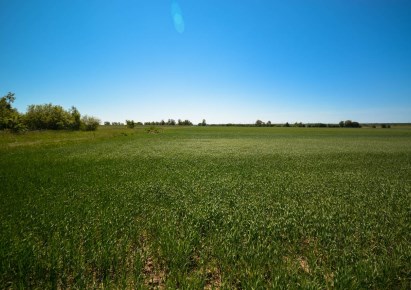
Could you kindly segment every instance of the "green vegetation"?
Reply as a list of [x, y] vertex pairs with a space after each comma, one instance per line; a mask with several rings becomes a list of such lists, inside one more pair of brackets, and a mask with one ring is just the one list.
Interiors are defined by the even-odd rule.
[[67, 110], [60, 106], [51, 104], [33, 105], [29, 105], [26, 113], [22, 114], [12, 107], [15, 98], [13, 93], [9, 93], [0, 99], [0, 130], [9, 130], [12, 132], [25, 132], [27, 129], [32, 130], [76, 130], [95, 131], [98, 127], [101, 121], [97, 118], [86, 115], [82, 117], [79, 111], [74, 106]]
[[135, 127], [136, 123], [132, 120], [126, 120], [126, 124], [127, 128], [133, 129]]
[[291, 289], [309, 288], [314, 289], [411, 289], [411, 128], [372, 129], [239, 127], [202, 127], [165, 126], [155, 134], [148, 134], [143, 127], [133, 128], [105, 126], [96, 132], [67, 131], [29, 132], [23, 135], [0, 132], [0, 288], [65, 288], [109, 288], [252, 289], [276, 288]]
[[13, 101], [14, 103], [15, 98], [13, 93], [9, 93], [0, 99], [0, 130], [10, 130], [13, 132], [17, 132], [26, 130], [26, 126], [23, 123], [21, 116], [16, 109], [12, 107]]

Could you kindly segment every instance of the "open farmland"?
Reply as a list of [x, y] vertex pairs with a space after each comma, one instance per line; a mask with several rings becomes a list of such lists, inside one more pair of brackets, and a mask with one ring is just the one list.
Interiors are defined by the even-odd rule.
[[373, 129], [255, 128], [217, 127], [164, 127], [159, 134], [148, 134], [143, 128], [127, 129], [104, 127], [96, 132], [30, 132], [19, 136], [0, 132], [0, 288], [102, 288], [237, 289], [266, 288], [411, 289], [411, 128]]

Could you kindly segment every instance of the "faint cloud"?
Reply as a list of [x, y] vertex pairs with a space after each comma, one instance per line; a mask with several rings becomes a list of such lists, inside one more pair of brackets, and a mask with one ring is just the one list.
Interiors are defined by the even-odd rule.
[[178, 1], [173, 1], [171, 7], [171, 12], [174, 25], [175, 28], [177, 32], [181, 34], [183, 33], [185, 29], [185, 25], [183, 15], [181, 8], [177, 2]]

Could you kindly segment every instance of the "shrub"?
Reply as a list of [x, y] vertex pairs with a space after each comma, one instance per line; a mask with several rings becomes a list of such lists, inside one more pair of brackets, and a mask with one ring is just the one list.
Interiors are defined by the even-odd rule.
[[76, 108], [72, 107], [71, 111], [65, 111], [62, 107], [57, 105], [53, 105], [51, 104], [37, 105], [30, 105], [25, 116], [25, 122], [28, 128], [34, 130], [49, 129], [53, 130], [68, 129], [74, 129], [78, 130], [80, 127], [80, 114]]
[[81, 129], [85, 131], [93, 131], [97, 130], [98, 126], [100, 125], [100, 121], [98, 118], [86, 115], [81, 118]]
[[191, 121], [187, 120], [182, 121], [180, 118], [178, 121], [178, 125], [183, 126], [192, 126], [193, 124]]
[[14, 132], [19, 132], [25, 130], [26, 126], [22, 123], [23, 119], [16, 109], [11, 106], [15, 99], [14, 94], [10, 92], [8, 94], [0, 99], [0, 130], [9, 129]]
[[76, 107], [72, 106], [69, 112], [70, 112], [71, 116], [71, 129], [76, 130], [80, 130], [81, 124], [81, 115], [79, 111], [78, 111]]
[[135, 127], [135, 123], [134, 120], [126, 120], [126, 124], [127, 128], [133, 129]]
[[155, 126], [151, 126], [145, 130], [147, 133], [152, 134], [157, 134], [161, 132], [159, 128], [156, 128]]
[[264, 122], [260, 120], [258, 120], [255, 122], [255, 126], [260, 127], [264, 125]]
[[347, 121], [341, 121], [339, 124], [340, 127], [353, 128], [361, 128], [361, 125], [357, 122], [354, 121], [354, 122], [350, 120], [345, 120]]

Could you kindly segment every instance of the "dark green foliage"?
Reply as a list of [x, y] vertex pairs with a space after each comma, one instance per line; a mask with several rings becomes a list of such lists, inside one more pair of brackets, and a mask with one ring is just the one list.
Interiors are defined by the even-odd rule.
[[14, 132], [22, 132], [28, 130], [61, 130], [66, 129], [73, 130], [96, 130], [100, 122], [97, 118], [86, 116], [82, 118], [80, 113], [74, 105], [68, 110], [66, 110], [61, 106], [49, 104], [37, 105], [29, 105], [27, 111], [23, 116], [17, 110], [12, 107], [15, 98], [13, 93], [9, 93], [0, 99], [0, 130], [8, 129]]
[[178, 125], [181, 126], [191, 126], [193, 125], [191, 121], [187, 120], [184, 120], [184, 121], [180, 119], [178, 121]]
[[[24, 116], [24, 122], [27, 127], [31, 130], [79, 130], [83, 128], [88, 128], [90, 124], [82, 124], [83, 120], [80, 113], [73, 105], [67, 112], [63, 107], [58, 105], [54, 105], [50, 103], [51, 104], [35, 105], [30, 105], [27, 110], [26, 114]], [[86, 117], [84, 120], [88, 121]]]
[[74, 126], [74, 120], [73, 115], [69, 112], [64, 110], [61, 106], [49, 104], [42, 105], [31, 105], [29, 106], [25, 115], [25, 122], [27, 126], [30, 130], [36, 130], [47, 129], [54, 130], [69, 129]]
[[136, 123], [132, 120], [126, 120], [126, 124], [127, 128], [133, 129], [135, 127]]
[[327, 124], [321, 123], [311, 123], [313, 124], [308, 124], [307, 127], [316, 128], [324, 128], [328, 127]]
[[[173, 119], [168, 119], [166, 123], [164, 120], [159, 121], [145, 122], [144, 123], [145, 126], [163, 126], [167, 125], [168, 126], [172, 126], [176, 125], [176, 121]], [[192, 123], [191, 122], [187, 120], [183, 121], [179, 119], [178, 121], [178, 125], [192, 125]]]
[[264, 122], [260, 120], [258, 120], [255, 122], [255, 126], [259, 127], [264, 126]]
[[149, 128], [145, 129], [146, 132], [150, 134], [157, 134], [161, 132], [161, 129], [158, 128], [154, 126], [150, 126]]
[[98, 126], [99, 126], [101, 121], [97, 118], [90, 116], [89, 116], [86, 115], [82, 117], [81, 122], [81, 129], [85, 131], [93, 131], [97, 130]]
[[78, 111], [76, 107], [72, 106], [70, 110], [71, 118], [72, 118], [71, 123], [71, 129], [75, 130], [79, 130], [81, 127], [81, 115], [79, 111]]
[[23, 122], [23, 118], [16, 109], [12, 107], [12, 103], [14, 102], [15, 98], [13, 93], [9, 92], [8, 94], [0, 99], [0, 130], [3, 130], [7, 129], [13, 132], [21, 132], [27, 129]]
[[13, 101], [14, 102], [15, 98], [13, 93], [9, 92], [6, 96], [3, 96], [0, 100], [0, 130], [6, 129], [10, 127], [9, 123], [10, 121], [17, 112], [12, 106]]
[[198, 123], [198, 126], [207, 126], [206, 121], [204, 118], [201, 123]]
[[354, 122], [350, 120], [345, 120], [347, 121], [342, 121], [339, 123], [340, 127], [351, 128], [361, 128], [361, 125], [357, 122], [354, 121]]

